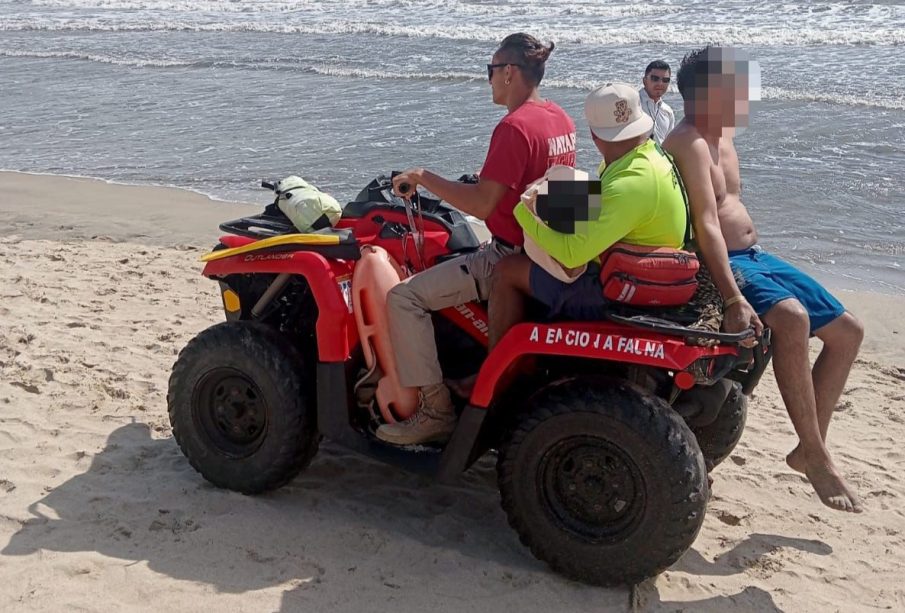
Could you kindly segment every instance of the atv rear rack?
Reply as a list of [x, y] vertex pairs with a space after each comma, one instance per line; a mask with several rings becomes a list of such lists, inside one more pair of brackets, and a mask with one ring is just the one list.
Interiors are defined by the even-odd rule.
[[670, 335], [679, 336], [691, 340], [696, 339], [717, 341], [722, 344], [739, 344], [755, 335], [754, 329], [749, 329], [740, 333], [715, 332], [693, 328], [665, 318], [642, 314], [632, 315], [624, 315], [613, 313], [607, 313], [606, 318], [612, 321]]
[[[609, 313], [605, 317], [614, 322], [660, 333], [682, 337], [690, 344], [709, 344], [694, 341], [715, 341], [721, 344], [733, 344], [738, 345], [756, 335], [752, 329], [739, 333], [714, 332], [692, 328], [664, 318], [644, 314], [628, 315]], [[748, 364], [748, 368], [738, 373], [738, 376], [728, 376], [742, 384], [742, 393], [749, 395], [758, 384], [772, 356], [771, 330], [766, 327], [755, 348], [740, 347], [737, 365]]]

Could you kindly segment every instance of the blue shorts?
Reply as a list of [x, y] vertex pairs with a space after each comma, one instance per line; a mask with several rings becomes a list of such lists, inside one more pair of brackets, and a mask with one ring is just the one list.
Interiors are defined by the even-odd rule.
[[588, 270], [572, 283], [566, 283], [557, 279], [536, 264], [532, 263], [529, 275], [531, 293], [534, 298], [548, 307], [548, 318], [562, 318], [580, 321], [602, 320], [606, 311], [606, 302], [599, 277], [600, 269], [596, 261], [588, 264]]
[[801, 303], [809, 315], [811, 334], [843, 314], [845, 310], [841, 303], [816, 281], [809, 276], [782, 260], [766, 252], [757, 244], [747, 250], [729, 251], [729, 262], [738, 287], [759, 316], [764, 316], [775, 304], [792, 297]]

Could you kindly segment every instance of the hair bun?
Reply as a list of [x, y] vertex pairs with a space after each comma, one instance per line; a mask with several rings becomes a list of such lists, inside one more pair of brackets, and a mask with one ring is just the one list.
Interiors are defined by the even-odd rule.
[[526, 52], [526, 58], [530, 63], [539, 64], [545, 63], [548, 59], [555, 47], [555, 44], [551, 41], [549, 45], [545, 46], [537, 40], [536, 43], [530, 51]]
[[555, 48], [555, 43], [551, 40], [547, 47], [543, 47], [540, 53], [540, 57], [542, 61], [546, 61], [552, 53]]
[[501, 43], [498, 49], [498, 53], [504, 53], [507, 60], [523, 66], [523, 72], [531, 83], [538, 85], [544, 76], [545, 63], [556, 46], [552, 41], [546, 46], [534, 37], [526, 33], [521, 32], [507, 36]]

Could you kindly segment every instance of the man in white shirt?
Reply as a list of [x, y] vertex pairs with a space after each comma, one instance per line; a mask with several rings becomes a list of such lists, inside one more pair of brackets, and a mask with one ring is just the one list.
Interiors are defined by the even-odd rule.
[[643, 86], [639, 91], [642, 109], [654, 120], [654, 128], [652, 137], [657, 144], [661, 144], [675, 125], [675, 116], [673, 110], [661, 99], [667, 90], [672, 77], [670, 67], [665, 61], [655, 60], [647, 66], [643, 80]]

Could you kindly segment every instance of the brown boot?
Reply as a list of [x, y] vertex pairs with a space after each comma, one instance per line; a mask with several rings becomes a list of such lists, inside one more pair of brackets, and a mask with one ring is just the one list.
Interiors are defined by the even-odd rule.
[[379, 439], [397, 445], [408, 445], [432, 442], [444, 442], [449, 439], [456, 426], [456, 419], [455, 410], [450, 397], [449, 389], [442, 383], [421, 388], [419, 392], [419, 405], [417, 411], [406, 420], [392, 424], [385, 424], [379, 427], [376, 433]]

